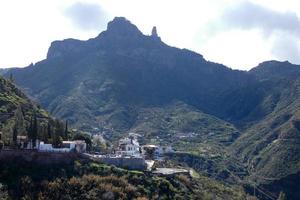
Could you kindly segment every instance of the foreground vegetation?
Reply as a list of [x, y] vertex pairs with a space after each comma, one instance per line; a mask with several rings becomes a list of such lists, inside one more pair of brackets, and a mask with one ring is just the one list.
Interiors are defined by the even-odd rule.
[[208, 178], [200, 175], [195, 178], [183, 175], [179, 175], [172, 177], [165, 177], [155, 176], [151, 174], [137, 171], [131, 171], [92, 162], [82, 161], [75, 161], [73, 165], [63, 165], [41, 166], [18, 161], [18, 162], [0, 164], [0, 179], [2, 183], [0, 185], [0, 199], [238, 199], [246, 199], [246, 195], [242, 189], [238, 187], [230, 187]]

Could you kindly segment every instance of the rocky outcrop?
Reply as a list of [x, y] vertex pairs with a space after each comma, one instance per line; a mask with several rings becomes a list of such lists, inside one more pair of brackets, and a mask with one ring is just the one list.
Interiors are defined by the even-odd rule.
[[52, 42], [47, 54], [47, 59], [66, 56], [69, 54], [76, 53], [78, 53], [84, 50], [84, 42], [79, 40], [73, 39], [67, 39], [65, 40]]

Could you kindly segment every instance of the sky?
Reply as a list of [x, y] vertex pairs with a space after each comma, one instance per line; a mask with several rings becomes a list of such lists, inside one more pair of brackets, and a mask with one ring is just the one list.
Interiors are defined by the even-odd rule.
[[101, 32], [106, 30], [107, 23], [117, 16], [125, 17], [138, 27], [145, 35], [150, 35], [152, 27], [156, 26], [159, 35], [164, 42], [171, 46], [193, 50], [203, 55], [205, 59], [222, 64], [234, 69], [249, 70], [264, 61], [271, 60], [289, 61], [296, 64], [300, 64], [300, 1], [296, 0], [187, 0], [80, 0], [28, 0], [24, 1], [18, 0], [0, 0], [0, 68], [17, 67], [24, 67], [37, 62], [46, 58], [47, 51], [52, 41], [73, 38], [84, 40], [95, 37]]

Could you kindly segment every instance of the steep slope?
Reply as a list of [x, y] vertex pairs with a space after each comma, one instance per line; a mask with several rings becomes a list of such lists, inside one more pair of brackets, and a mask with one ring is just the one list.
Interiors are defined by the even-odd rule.
[[11, 148], [17, 148], [17, 136], [26, 136], [32, 140], [38, 139], [43, 141], [50, 142], [55, 145], [59, 145], [62, 139], [66, 139], [72, 135], [72, 131], [65, 132], [65, 124], [58, 119], [56, 119], [49, 115], [48, 112], [43, 109], [37, 104], [33, 102], [21, 91], [15, 86], [12, 80], [8, 80], [0, 77], [0, 136], [1, 149], [3, 146], [1, 145], [7, 145]]
[[[192, 199], [245, 200], [250, 198], [240, 187], [226, 185], [201, 175], [193, 178], [182, 174], [168, 177], [154, 175], [147, 172], [133, 171], [122, 169], [93, 162], [81, 161], [77, 161], [67, 164], [60, 164], [40, 165], [40, 162], [33, 164], [19, 159], [13, 162], [0, 163], [1, 190], [0, 196], [10, 196], [6, 199], [45, 199], [49, 200], [56, 199], [86, 199], [93, 200], [102, 199], [106, 200], [113, 199], [122, 199], [126, 200], [133, 199], [147, 199], [151, 200], [158, 199]], [[22, 164], [22, 170], [19, 169]], [[7, 186], [7, 192], [5, 190]]]
[[[182, 102], [173, 102], [165, 106], [143, 108], [138, 111], [136, 120], [130, 130], [132, 132], [139, 133], [145, 137], [143, 139], [150, 141], [167, 145], [177, 146], [178, 148], [187, 150], [185, 145], [188, 143], [194, 145], [198, 143], [220, 144], [227, 145], [232, 143], [239, 135], [239, 133], [234, 126], [229, 123], [211, 115], [206, 114], [197, 109]], [[177, 145], [178, 140], [188, 142], [184, 145]]]
[[[262, 100], [257, 104], [255, 109], [251, 112], [258, 114], [264, 112], [254, 125], [248, 127], [241, 137], [237, 139], [231, 147], [233, 153], [244, 162], [248, 163], [248, 168], [250, 172], [252, 180], [269, 185], [274, 183], [277, 187], [288, 191], [289, 195], [293, 195], [290, 189], [283, 185], [277, 186], [281, 183], [280, 179], [284, 180], [290, 177], [290, 184], [297, 179], [291, 177], [292, 173], [295, 177], [299, 177], [300, 165], [300, 114], [299, 110], [300, 106], [300, 67], [286, 62], [278, 62], [272, 61], [263, 63], [249, 72], [253, 74], [259, 79], [258, 85], [263, 86], [268, 85], [268, 89], [266, 89], [261, 97]], [[271, 186], [265, 186], [271, 188]]]
[[25, 128], [29, 126], [30, 120], [33, 115], [33, 112], [35, 112], [38, 118], [41, 119], [48, 118], [47, 112], [39, 107], [38, 105], [34, 103], [28, 98], [10, 81], [0, 77], [0, 132], [2, 132], [2, 139], [5, 143], [9, 143], [12, 139], [13, 128], [18, 120], [18, 130], [20, 134], [26, 134]]

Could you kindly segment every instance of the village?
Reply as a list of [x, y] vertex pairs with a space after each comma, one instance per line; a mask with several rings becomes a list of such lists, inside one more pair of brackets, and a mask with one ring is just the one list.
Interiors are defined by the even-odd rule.
[[[62, 141], [62, 144], [58, 147], [54, 147], [53, 145], [40, 140], [35, 140], [35, 142], [29, 140], [27, 136], [17, 136], [17, 149], [6, 147], [0, 147], [0, 152], [11, 151], [26, 152], [31, 151], [42, 154], [58, 154], [67, 156], [69, 154], [75, 154], [79, 155], [84, 158], [97, 162], [103, 163], [109, 165], [113, 165], [117, 167], [133, 170], [149, 171], [155, 174], [168, 175], [181, 174], [189, 174], [189, 170], [181, 168], [153, 168], [155, 161], [164, 161], [164, 155], [169, 153], [173, 153], [175, 152], [171, 146], [162, 146], [150, 144], [140, 145], [138, 141], [138, 134], [133, 133], [129, 133], [127, 137], [121, 138], [114, 147], [112, 147], [108, 150], [100, 152], [90, 151], [87, 150], [87, 145], [84, 140]], [[0, 131], [0, 140], [2, 134]]]

